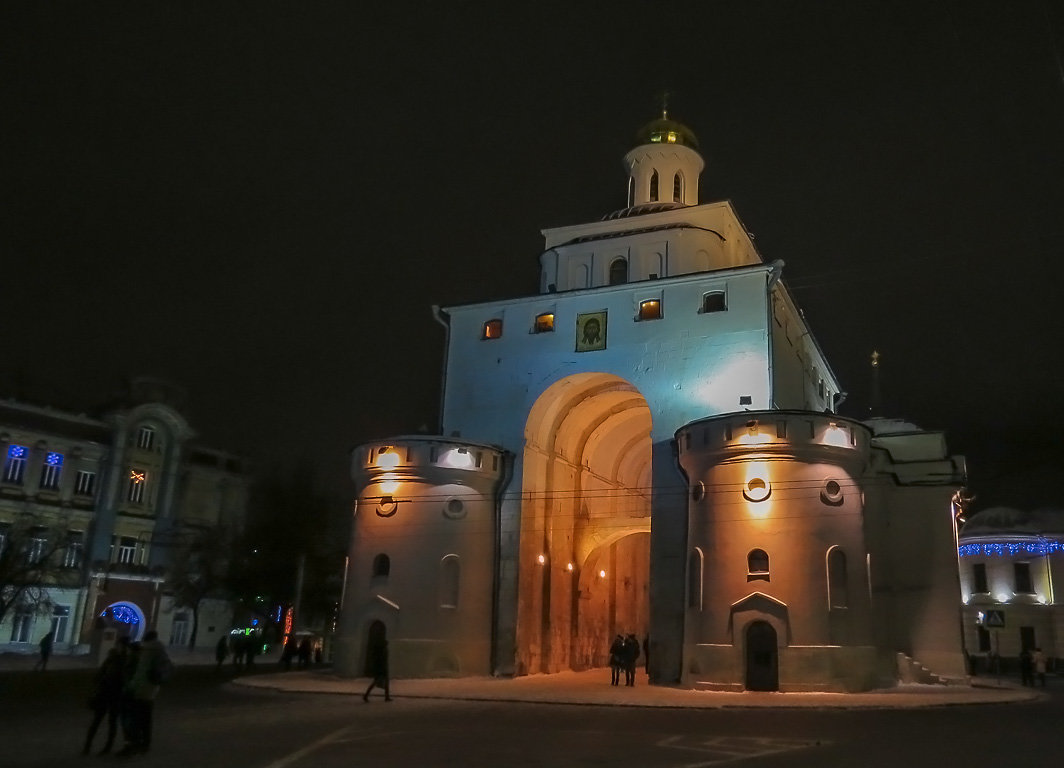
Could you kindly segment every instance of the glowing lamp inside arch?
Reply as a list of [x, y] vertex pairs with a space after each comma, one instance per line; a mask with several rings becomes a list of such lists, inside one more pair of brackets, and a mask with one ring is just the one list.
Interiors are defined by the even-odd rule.
[[439, 463], [452, 468], [463, 469], [469, 469], [473, 467], [474, 463], [474, 459], [472, 454], [468, 449], [462, 448], [454, 448], [443, 454]]
[[380, 449], [376, 461], [377, 467], [384, 470], [391, 470], [398, 467], [400, 459], [399, 455], [393, 451], [385, 449]]

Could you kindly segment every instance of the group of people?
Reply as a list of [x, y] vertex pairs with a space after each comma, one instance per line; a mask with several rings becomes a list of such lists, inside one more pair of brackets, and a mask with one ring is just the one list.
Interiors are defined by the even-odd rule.
[[89, 754], [96, 734], [106, 716], [108, 723], [107, 739], [99, 754], [110, 753], [114, 745], [120, 723], [126, 743], [117, 754], [124, 755], [146, 752], [151, 748], [153, 705], [161, 685], [172, 674], [172, 664], [155, 631], [148, 631], [141, 642], [131, 642], [129, 638], [122, 637], [109, 652], [95, 676], [88, 704], [93, 714], [81, 754]]
[[1023, 685], [1033, 687], [1035, 683], [1036, 674], [1041, 687], [1045, 687], [1046, 683], [1046, 670], [1047, 662], [1046, 657], [1039, 646], [1032, 651], [1024, 650], [1020, 656], [1020, 661], [1021, 681]]
[[255, 634], [240, 634], [230, 636], [222, 634], [215, 647], [216, 669], [220, 671], [222, 665], [231, 653], [234, 670], [253, 667], [255, 658], [262, 649], [261, 638]]
[[[621, 670], [623, 670], [625, 678], [625, 685], [630, 687], [635, 685], [635, 677], [636, 663], [640, 656], [640, 644], [633, 633], [625, 635], [617, 634], [611, 645], [609, 652], [609, 663], [611, 670], [611, 686], [619, 686]], [[648, 654], [647, 641], [643, 640], [644, 659], [648, 661]]]
[[291, 670], [293, 659], [297, 659], [299, 669], [306, 669], [311, 666], [312, 658], [316, 664], [321, 664], [321, 647], [315, 648], [309, 637], [303, 637], [298, 643], [295, 638], [290, 636], [285, 642], [281, 654], [280, 663], [284, 670]]

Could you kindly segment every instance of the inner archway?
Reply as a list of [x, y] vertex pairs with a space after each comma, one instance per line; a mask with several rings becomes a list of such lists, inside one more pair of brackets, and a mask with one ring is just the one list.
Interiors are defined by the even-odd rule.
[[523, 475], [517, 639], [517, 672], [523, 674], [606, 666], [610, 639], [617, 633], [634, 634], [641, 641], [649, 629], [649, 595], [651, 467], [651, 415], [645, 399], [628, 381], [602, 372], [569, 376], [548, 388], [534, 404], [526, 424]]

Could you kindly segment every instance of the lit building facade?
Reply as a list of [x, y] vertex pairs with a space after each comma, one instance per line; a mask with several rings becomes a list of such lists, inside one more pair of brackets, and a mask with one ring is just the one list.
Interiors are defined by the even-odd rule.
[[962, 527], [959, 538], [960, 569], [966, 648], [970, 654], [982, 660], [981, 669], [986, 670], [991, 655], [1014, 660], [1023, 652], [1039, 648], [1050, 659], [1064, 658], [1061, 641], [1064, 636], [1064, 604], [1054, 590], [1064, 576], [1064, 510], [1045, 509], [1029, 512], [997, 506], [974, 514]]
[[[53, 628], [57, 652], [80, 652], [89, 649], [99, 628], [110, 627], [137, 640], [149, 628], [176, 646], [186, 646], [192, 623], [191, 611], [175, 604], [166, 587], [166, 572], [182, 534], [192, 530], [242, 526], [246, 514], [248, 480], [243, 459], [200, 446], [181, 413], [162, 399], [166, 386], [145, 380], [135, 383], [133, 404], [115, 408], [100, 419], [12, 401], [0, 401], [0, 454], [5, 458], [0, 481], [0, 543], [9, 558], [48, 557], [40, 592], [26, 595], [0, 623], [0, 649], [36, 651], [36, 643]], [[197, 646], [209, 647], [229, 628], [231, 611], [227, 601], [210, 599], [201, 604]]]
[[[628, 206], [594, 223], [545, 230], [538, 296], [435, 309], [448, 332], [440, 436], [395, 438], [358, 447], [352, 455], [358, 495], [336, 663], [342, 674], [362, 674], [367, 637], [385, 632], [393, 653], [393, 674], [526, 674], [605, 666], [611, 638], [620, 631], [648, 639], [652, 680], [708, 687], [849, 690], [864, 688], [893, 675], [896, 652], [919, 657], [945, 675], [964, 674], [956, 609], [956, 548], [949, 499], [963, 480], [963, 463], [946, 455], [940, 435], [907, 428], [890, 437], [836, 415], [840, 386], [781, 277], [782, 262], [764, 262], [729, 202], [697, 204], [702, 159], [689, 129], [664, 117], [646, 126], [624, 162], [628, 175]], [[907, 518], [929, 559], [912, 562], [886, 519]], [[430, 585], [458, 580], [460, 601], [452, 606]], [[764, 578], [749, 570], [750, 552], [762, 551], [773, 564]], [[842, 583], [835, 567], [835, 598], [829, 598], [829, 563], [844, 562]], [[766, 499], [747, 486], [759, 466]], [[886, 622], [882, 615], [908, 607], [917, 612]], [[894, 450], [919, 454], [906, 469]], [[911, 580], [907, 599], [894, 586]], [[823, 488], [839, 486], [824, 502]], [[447, 512], [459, 502], [464, 516]]]

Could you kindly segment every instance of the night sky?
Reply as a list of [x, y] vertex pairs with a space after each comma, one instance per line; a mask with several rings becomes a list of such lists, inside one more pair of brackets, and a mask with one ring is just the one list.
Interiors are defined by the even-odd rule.
[[670, 114], [696, 131], [706, 160], [701, 201], [731, 199], [764, 258], [785, 260], [784, 275], [849, 396], [843, 414], [868, 415], [871, 350], [881, 352], [884, 413], [947, 432], [952, 452], [966, 455], [977, 506], [1064, 504], [1055, 482], [1063, 464], [1058, 260], [1064, 248], [1064, 5], [1051, 1], [705, 2], [530, 4], [526, 16], [503, 3], [297, 3], [5, 4], [0, 13], [0, 396], [88, 411], [114, 395], [130, 375], [170, 378], [188, 390], [188, 417], [204, 441], [260, 460], [310, 461], [342, 489], [351, 445], [391, 434], [436, 430], [443, 337], [429, 307], [537, 293], [541, 228], [593, 221], [625, 204], [624, 156], [640, 126], [660, 113], [660, 92], [670, 91]]

